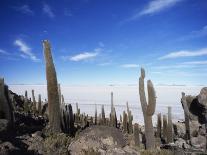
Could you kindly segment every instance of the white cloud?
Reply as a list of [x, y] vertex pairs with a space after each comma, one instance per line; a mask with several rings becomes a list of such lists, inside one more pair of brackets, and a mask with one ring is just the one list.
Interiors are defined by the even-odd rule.
[[145, 7], [142, 11], [137, 12], [134, 14], [128, 19], [121, 22], [122, 23], [129, 21], [135, 20], [141, 16], [146, 15], [153, 14], [164, 10], [169, 8], [173, 6], [177, 3], [181, 1], [184, 1], [182, 0], [151, 0]]
[[43, 6], [42, 11], [43, 9], [43, 12], [51, 18], [54, 18], [55, 16], [55, 15], [52, 10], [50, 6], [48, 4], [44, 3]]
[[32, 52], [31, 48], [24, 42], [20, 39], [18, 39], [14, 41], [14, 44], [19, 47], [19, 50], [23, 53], [21, 54], [20, 55], [20, 56], [25, 58], [26, 56], [28, 59], [28, 56], [31, 60], [36, 62], [40, 60], [32, 53]]
[[207, 65], [207, 61], [191, 61], [187, 62], [183, 62], [182, 64], [187, 65]]
[[81, 52], [78, 54], [71, 56], [61, 56], [62, 59], [66, 61], [67, 60], [79, 62], [77, 61], [84, 61], [93, 59], [99, 55], [103, 50], [104, 52], [104, 49], [102, 48], [96, 48], [92, 51], [88, 52]]
[[191, 57], [202, 56], [207, 55], [207, 48], [203, 48], [201, 49], [196, 51], [192, 51], [184, 50], [180, 51], [172, 52], [159, 58], [159, 60], [168, 59], [176, 58], [185, 57]]
[[139, 13], [139, 15], [153, 14], [154, 13], [159, 12], [163, 10], [173, 6], [177, 3], [183, 0], [152, 0], [147, 6], [146, 8]]
[[63, 56], [62, 58], [65, 60], [76, 61], [76, 62], [80, 61], [87, 60], [94, 58], [98, 55], [98, 52], [85, 52], [72, 56]]
[[20, 12], [24, 14], [30, 15], [34, 15], [34, 11], [31, 9], [29, 5], [24, 5], [19, 7], [15, 7], [13, 8]]
[[0, 49], [0, 54], [7, 55], [11, 54], [6, 51], [2, 49]]
[[136, 68], [140, 66], [136, 64], [135, 64], [124, 64], [120, 66], [123, 68]]

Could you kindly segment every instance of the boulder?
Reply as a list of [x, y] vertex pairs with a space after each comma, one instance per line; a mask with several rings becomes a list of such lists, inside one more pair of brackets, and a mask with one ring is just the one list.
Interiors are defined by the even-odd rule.
[[127, 145], [127, 141], [126, 138], [121, 131], [116, 128], [112, 127], [104, 126], [92, 126], [88, 128], [87, 128], [80, 133], [71, 143], [68, 148], [69, 152], [73, 155], [73, 154], [77, 154], [81, 155], [87, 152], [90, 154], [91, 150], [92, 150], [98, 154], [123, 154], [138, 154], [138, 152], [131, 147]]
[[9, 121], [6, 119], [0, 119], [0, 134], [6, 132], [8, 130], [9, 126]]
[[195, 147], [200, 149], [205, 150], [206, 144], [206, 137], [204, 136], [198, 135], [198, 137], [192, 137], [191, 142], [191, 144]]
[[12, 143], [8, 142], [4, 142], [0, 144], [0, 155], [8, 155], [17, 154], [17, 153], [19, 150], [20, 149], [14, 146], [13, 145]]

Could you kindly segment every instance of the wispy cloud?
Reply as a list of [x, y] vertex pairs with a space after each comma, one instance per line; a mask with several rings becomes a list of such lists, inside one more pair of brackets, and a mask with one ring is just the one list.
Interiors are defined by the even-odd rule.
[[174, 58], [187, 57], [191, 57], [202, 56], [207, 55], [207, 48], [203, 48], [201, 49], [196, 51], [192, 51], [184, 50], [180, 51], [172, 52], [157, 59], [160, 59], [158, 60], [170, 59]]
[[120, 66], [123, 68], [138, 68], [140, 66], [136, 64], [124, 64]]
[[145, 7], [142, 11], [135, 12], [131, 17], [124, 21], [124, 22], [128, 21], [132, 21], [135, 20], [144, 15], [148, 15], [160, 12], [169, 8], [172, 7], [178, 3], [179, 2], [184, 0], [151, 0]]
[[6, 55], [10, 55], [10, 53], [2, 49], [0, 49], [0, 54]]
[[24, 58], [28, 58], [35, 62], [38, 62], [40, 59], [37, 58], [32, 52], [31, 48], [24, 42], [20, 39], [18, 39], [14, 41], [14, 45], [18, 46], [20, 51], [23, 52], [19, 55]]
[[187, 62], [183, 62], [182, 64], [187, 65], [207, 65], [207, 61], [191, 61]]
[[51, 8], [48, 4], [44, 3], [43, 6], [42, 11], [43, 9], [43, 13], [45, 13], [48, 17], [53, 18], [55, 17], [55, 15]]
[[30, 15], [34, 15], [34, 11], [31, 9], [29, 5], [25, 5], [18, 7], [14, 7], [14, 9], [24, 14]]
[[97, 56], [99, 54], [96, 52], [84, 52], [79, 54], [78, 54], [71, 57], [70, 58], [71, 61], [77, 61], [88, 60], [93, 58]]
[[185, 40], [196, 38], [207, 36], [207, 25], [206, 25], [204, 26], [199, 30], [194, 31], [193, 30], [190, 34], [183, 36], [177, 40], [182, 40], [180, 41]]

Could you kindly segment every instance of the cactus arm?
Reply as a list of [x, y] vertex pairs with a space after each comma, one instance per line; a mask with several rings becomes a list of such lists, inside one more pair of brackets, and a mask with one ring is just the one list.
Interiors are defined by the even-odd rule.
[[147, 81], [148, 95], [148, 101], [147, 110], [147, 114], [152, 116], [154, 114], [156, 105], [156, 97], [154, 88], [152, 83], [151, 80], [149, 80]]
[[140, 77], [139, 80], [139, 93], [141, 105], [142, 107], [143, 113], [146, 113], [147, 107], [147, 103], [145, 94], [144, 85], [144, 78]]
[[184, 92], [182, 92], [182, 95], [181, 102], [183, 106], [185, 114], [189, 116], [190, 112], [189, 113], [189, 109], [187, 105], [186, 97]]

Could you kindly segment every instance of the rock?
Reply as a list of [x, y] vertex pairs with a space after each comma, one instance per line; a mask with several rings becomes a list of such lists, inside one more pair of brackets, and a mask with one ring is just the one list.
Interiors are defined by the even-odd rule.
[[175, 125], [177, 130], [176, 131], [177, 137], [182, 138], [186, 137], [185, 136], [185, 123], [181, 122], [178, 122], [173, 125]]
[[12, 146], [14, 145], [9, 142], [3, 142], [5, 143], [1, 143], [0, 146], [0, 155], [7, 155], [16, 154], [17, 151], [19, 151], [19, 148], [18, 148], [14, 146]]
[[136, 150], [131, 147], [127, 145], [126, 139], [122, 132], [116, 128], [112, 127], [104, 126], [92, 126], [88, 128], [87, 128], [80, 133], [74, 141], [72, 141], [68, 148], [69, 152], [73, 155], [74, 154], [84, 155], [83, 151], [88, 152], [92, 152], [89, 150], [95, 150], [96, 153], [107, 154], [133, 154], [138, 154]]
[[43, 146], [43, 138], [41, 137], [36, 135], [35, 137], [31, 137], [23, 142], [27, 143], [29, 146], [28, 147], [28, 151], [33, 151], [40, 154], [43, 154], [44, 151]]
[[[178, 122], [174, 124], [176, 127], [177, 132], [176, 130], [177, 136], [179, 138], [185, 138], [185, 131], [186, 133], [185, 128], [185, 123], [181, 122]], [[190, 124], [190, 129], [191, 135], [192, 137], [196, 137], [199, 133], [200, 123], [199, 125], [198, 121], [191, 121]]]
[[2, 132], [6, 132], [8, 129], [9, 125], [9, 121], [5, 119], [0, 119], [0, 135]]
[[206, 137], [204, 136], [199, 135], [198, 137], [192, 137], [191, 141], [192, 145], [196, 147], [197, 148], [204, 150], [206, 145]]
[[39, 137], [37, 136], [42, 137], [43, 133], [41, 131], [37, 131], [31, 135], [33, 136], [31, 137]]
[[189, 146], [184, 139], [180, 138], [178, 138], [175, 143], [175, 145], [179, 147], [180, 148], [181, 148], [185, 149], [190, 148], [190, 144]]

